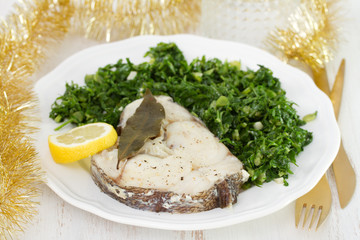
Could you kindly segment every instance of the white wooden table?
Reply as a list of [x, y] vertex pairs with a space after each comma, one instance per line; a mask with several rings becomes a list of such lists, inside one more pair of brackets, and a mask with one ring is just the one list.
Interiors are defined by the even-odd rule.
[[[199, 231], [174, 231], [151, 229], [120, 224], [109, 221], [72, 206], [64, 201], [45, 185], [41, 186], [42, 194], [40, 198], [39, 213], [28, 227], [21, 239], [64, 239], [68, 240], [93, 239], [153, 239], [160, 240], [177, 239], [181, 240], [196, 239], [272, 239], [276, 240], [283, 239], [318, 239], [360, 239], [360, 187], [359, 180], [353, 199], [345, 209], [341, 209], [336, 194], [336, 188], [332, 172], [328, 171], [329, 179], [332, 190], [333, 198], [332, 209], [327, 219], [317, 232], [304, 230], [295, 228], [294, 215], [294, 202], [285, 207], [281, 210], [265, 217], [248, 222], [218, 229]], [[359, 179], [360, 173], [360, 63], [360, 2], [356, 0], [344, 0], [346, 16], [343, 26], [345, 35], [335, 59], [328, 66], [329, 81], [333, 81], [341, 58], [347, 58], [346, 74], [342, 104], [339, 120], [339, 125], [342, 132], [343, 144], [350, 158]], [[35, 77], [40, 77], [52, 69], [64, 59], [79, 50], [97, 43], [80, 37], [68, 37], [61, 45], [54, 56], [50, 57], [44, 66]], [[16, 1], [0, 0], [0, 14], [4, 16], [11, 10], [11, 4]]]

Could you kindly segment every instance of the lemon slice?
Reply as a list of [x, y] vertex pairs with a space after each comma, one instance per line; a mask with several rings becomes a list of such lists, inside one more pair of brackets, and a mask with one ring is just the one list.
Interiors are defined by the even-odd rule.
[[74, 128], [67, 132], [48, 136], [48, 142], [51, 154], [55, 162], [60, 163], [68, 163], [72, 162], [88, 157], [114, 145], [117, 139], [117, 134], [115, 130], [112, 125], [105, 123], [93, 123]]

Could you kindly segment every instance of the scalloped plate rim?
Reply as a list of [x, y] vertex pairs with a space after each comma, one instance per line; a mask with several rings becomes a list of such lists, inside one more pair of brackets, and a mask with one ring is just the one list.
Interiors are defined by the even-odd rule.
[[[106, 44], [97, 45], [81, 51], [69, 57], [36, 83], [34, 90], [38, 94], [41, 104], [49, 105], [49, 102], [44, 103], [44, 91], [52, 82], [60, 72], [70, 68], [76, 63], [77, 59], [88, 58], [93, 55], [101, 55], [103, 51], [115, 48], [126, 52], [125, 48], [134, 47], [147, 47], [155, 42], [166, 41], [172, 41], [176, 42], [187, 58], [200, 48], [207, 46], [215, 46], [219, 49], [200, 49], [206, 55], [210, 52], [210, 56], [219, 56], [219, 51], [231, 51], [231, 53], [226, 52], [223, 57], [239, 52], [251, 53], [252, 55], [245, 60], [254, 66], [257, 60], [274, 65], [274, 74], [285, 72], [290, 73], [306, 82], [307, 87], [321, 104], [323, 113], [327, 116], [327, 124], [331, 126], [328, 138], [329, 144], [322, 150], [326, 151], [320, 158], [321, 166], [317, 166], [317, 173], [312, 175], [312, 178], [304, 179], [303, 184], [299, 184], [298, 189], [287, 194], [286, 198], [281, 198], [255, 209], [250, 209], [237, 213], [237, 204], [231, 209], [218, 209], [209, 211], [205, 213], [178, 215], [181, 221], [174, 218], [174, 214], [160, 213], [151, 213], [133, 209], [119, 205], [126, 212], [135, 213], [135, 215], [128, 214], [112, 214], [113, 209], [102, 205], [75, 192], [55, 174], [53, 169], [49, 169], [46, 161], [52, 161], [44, 151], [44, 138], [35, 142], [40, 153], [40, 157], [43, 167], [47, 174], [47, 185], [64, 200], [74, 206], [109, 220], [120, 223], [144, 227], [172, 230], [194, 230], [211, 229], [233, 225], [265, 216], [275, 212], [286, 206], [300, 196], [312, 189], [330, 166], [335, 157], [340, 144], [340, 133], [334, 116], [330, 99], [320, 90], [316, 86], [308, 75], [297, 69], [282, 62], [274, 56], [260, 49], [245, 44], [222, 40], [216, 40], [198, 36], [184, 34], [182, 35], [160, 36], [141, 36]], [[42, 108], [42, 118], [45, 122], [44, 126], [49, 129], [51, 124], [46, 118]], [[272, 183], [267, 183], [261, 189], [269, 187], [279, 189]], [[290, 187], [292, 183], [290, 179], [296, 179], [296, 174], [289, 177]], [[70, 170], [76, 172], [77, 166], [69, 166]], [[112, 200], [108, 202], [115, 205], [121, 204]], [[241, 197], [245, 192], [239, 195], [239, 204], [241, 204]], [[99, 191], [100, 197], [108, 197]], [[214, 220], [209, 220], [208, 216], [215, 217]], [[58, 166], [54, 168], [66, 168], [66, 166]], [[111, 60], [117, 59], [112, 55]], [[118, 59], [128, 57], [132, 56], [123, 56]], [[137, 60], [141, 58], [138, 53]], [[44, 127], [40, 127], [40, 133]], [[198, 215], [202, 221], [198, 221]], [[304, 153], [308, 150], [306, 146]], [[97, 69], [92, 69], [93, 73]]]

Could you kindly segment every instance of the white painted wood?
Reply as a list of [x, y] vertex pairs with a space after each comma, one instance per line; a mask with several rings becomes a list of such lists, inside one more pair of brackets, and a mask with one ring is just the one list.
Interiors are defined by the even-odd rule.
[[[319, 240], [326, 239], [360, 239], [360, 187], [359, 180], [353, 199], [345, 209], [341, 209], [337, 197], [333, 174], [331, 169], [328, 173], [333, 196], [332, 209], [327, 219], [317, 232], [299, 229], [295, 229], [294, 218], [294, 203], [273, 214], [259, 219], [225, 228], [201, 231], [169, 231], [130, 226], [116, 223], [106, 220], [74, 207], [65, 202], [54, 193], [44, 184], [41, 188], [43, 192], [40, 198], [39, 212], [32, 223], [28, 225], [24, 233], [20, 238], [25, 240], [52, 239], [80, 240], [85, 239], [127, 239], [131, 240], [150, 239], [163, 240], [174, 239], [178, 240], [203, 239], [209, 240], [220, 239], [246, 239], [261, 240], [265, 239], [272, 240], [290, 239], [297, 240], [315, 239]], [[334, 60], [328, 64], [328, 71], [330, 82], [332, 83], [341, 59], [346, 57], [346, 74], [343, 99], [339, 120], [339, 124], [342, 134], [344, 146], [350, 158], [358, 176], [360, 175], [360, 65], [360, 17], [359, 13], [360, 5], [359, 0], [346, 0], [342, 2], [346, 19], [342, 20], [341, 25], [344, 30], [344, 36]], [[37, 79], [52, 69], [64, 59], [77, 51], [86, 47], [93, 46], [96, 42], [77, 37], [67, 37], [55, 54], [51, 56], [44, 66], [33, 79]], [[0, 0], [0, 13], [3, 17], [9, 10], [10, 1]]]

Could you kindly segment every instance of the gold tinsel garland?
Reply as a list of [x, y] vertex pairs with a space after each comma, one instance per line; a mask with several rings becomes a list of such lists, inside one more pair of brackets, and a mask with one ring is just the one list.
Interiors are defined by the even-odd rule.
[[0, 72], [0, 201], [0, 238], [14, 237], [18, 232], [23, 230], [26, 224], [36, 212], [36, 199], [40, 193], [39, 186], [42, 182], [43, 176], [32, 141], [31, 136], [36, 130], [36, 102], [32, 90], [32, 84], [28, 79], [36, 70], [45, 56], [45, 47], [54, 41], [59, 40], [67, 30], [67, 19], [69, 15], [67, 9], [50, 1], [43, 1], [35, 3], [29, 2], [15, 6], [15, 13], [8, 16], [7, 21], [0, 23], [0, 58], [2, 62]]
[[1, 61], [0, 76], [0, 216], [0, 238], [13, 238], [21, 231], [37, 212], [36, 208], [37, 204], [36, 199], [40, 193], [39, 186], [44, 179], [31, 136], [37, 130], [36, 109], [36, 98], [32, 91], [33, 83], [29, 77], [38, 70], [45, 59], [48, 52], [56, 46], [68, 32], [81, 33], [86, 37], [102, 40], [110, 41], [142, 34], [173, 34], [191, 31], [196, 24], [200, 9], [200, 2], [196, 0], [129, 0], [125, 1], [81, 0], [24, 0], [14, 6], [14, 13], [10, 14], [6, 20], [0, 23], [0, 57]]
[[294, 59], [299, 61], [309, 66], [312, 70], [316, 72], [323, 68], [325, 64], [331, 60], [339, 41], [339, 34], [340, 28], [336, 26], [335, 22], [338, 20], [338, 13], [336, 9], [336, 0], [332, 0], [328, 1], [324, 0], [302, 0], [299, 6], [294, 13], [290, 15], [288, 25], [284, 28], [278, 28], [269, 35], [269, 45], [283, 53], [287, 60]]
[[111, 0], [107, 1], [99, 0], [83, 0], [81, 3], [74, 1], [75, 14], [73, 21], [74, 30], [77, 32], [83, 32], [86, 37], [102, 40], [104, 39], [108, 42], [118, 39], [126, 38], [138, 35], [156, 34], [159, 35], [189, 32], [193, 31], [200, 16], [200, 1], [192, 0], [137, 0], [117, 1]]

